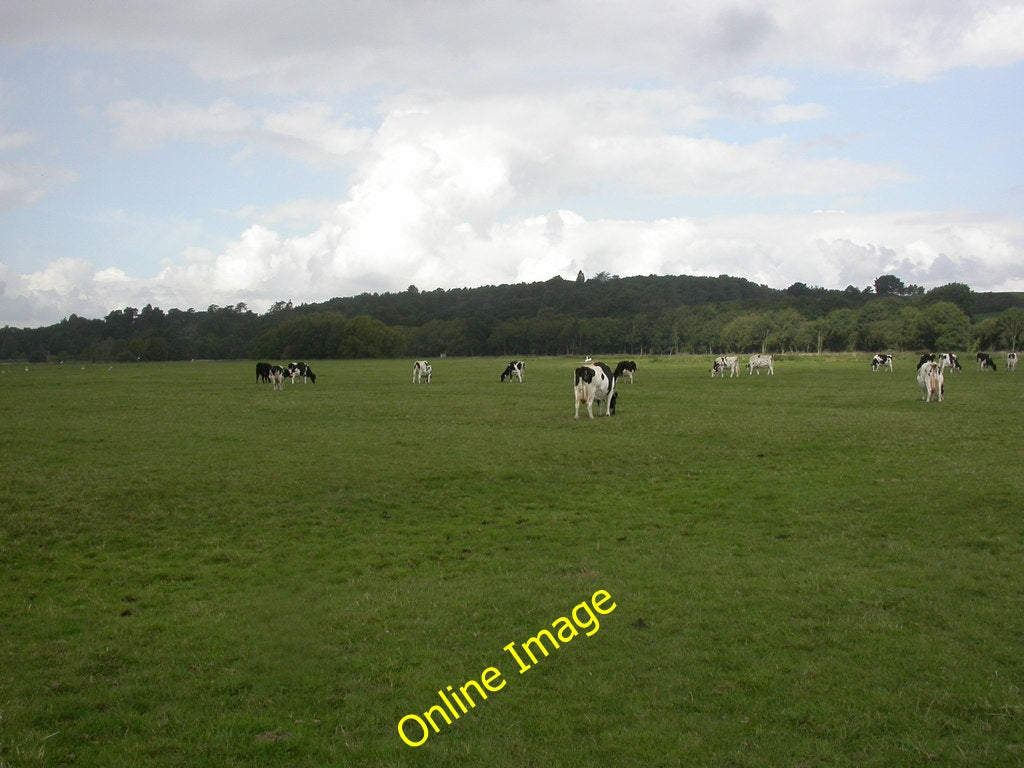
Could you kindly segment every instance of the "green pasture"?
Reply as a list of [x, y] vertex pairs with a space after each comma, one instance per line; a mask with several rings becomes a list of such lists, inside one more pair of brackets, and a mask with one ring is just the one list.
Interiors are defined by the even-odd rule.
[[[897, 356], [894, 373], [869, 371], [869, 356], [778, 356], [775, 374], [712, 380], [709, 357], [641, 358], [635, 384], [621, 383], [617, 416], [572, 420], [572, 359], [528, 359], [524, 384], [498, 382], [506, 359], [434, 359], [433, 383], [413, 386], [409, 361], [312, 361], [318, 384], [257, 385], [252, 361], [157, 364], [0, 366], [0, 766], [356, 766], [483, 766], [494, 768], [609, 766], [1024, 766], [1024, 373], [963, 371], [946, 377], [946, 402], [922, 403], [910, 354]], [[491, 667], [504, 682], [449, 724], [434, 710], [439, 731], [411, 748], [397, 729]], [[522, 672], [510, 652], [572, 615], [604, 590], [608, 612]]]

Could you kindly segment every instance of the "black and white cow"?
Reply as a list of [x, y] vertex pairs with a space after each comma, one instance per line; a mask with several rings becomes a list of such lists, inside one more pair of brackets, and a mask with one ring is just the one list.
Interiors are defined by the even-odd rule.
[[881, 368], [886, 367], [891, 373], [893, 370], [893, 358], [891, 354], [886, 354], [878, 353], [872, 358], [871, 367], [872, 371], [875, 372]]
[[634, 376], [638, 367], [634, 361], [624, 360], [618, 363], [613, 373], [613, 378], [617, 381], [620, 377], [625, 376], [629, 378], [631, 385], [634, 381]]
[[504, 382], [507, 378], [511, 381], [516, 380], [522, 383], [525, 367], [525, 361], [510, 361], [501, 375], [500, 381]]
[[256, 379], [257, 383], [270, 383], [271, 364], [264, 362], [256, 362]]
[[724, 379], [726, 370], [730, 371], [730, 378], [734, 377], [739, 375], [740, 366], [738, 357], [734, 356], [719, 356], [713, 362], [713, 366], [711, 370], [712, 379], [720, 373]]
[[943, 402], [944, 388], [944, 379], [940, 364], [932, 360], [925, 362], [919, 367], [917, 377], [918, 383], [922, 390], [922, 399], [926, 402], [931, 402], [932, 398], [936, 397], [939, 402]]
[[1014, 372], [1017, 364], [1018, 356], [1018, 352], [1011, 352], [1007, 354], [1007, 361], [1006, 365], [1009, 372]]
[[921, 356], [917, 365], [917, 369], [920, 370], [921, 366], [928, 362], [935, 361], [935, 355], [930, 353], [926, 353]]
[[604, 401], [606, 405], [605, 415], [610, 416], [615, 413], [617, 394], [615, 390], [615, 380], [609, 367], [603, 363], [594, 363], [576, 368], [574, 374], [574, 419], [579, 419], [579, 410], [581, 403], [585, 404], [590, 418], [594, 419], [593, 406], [595, 401]]
[[305, 383], [311, 382], [316, 384], [316, 376], [308, 365], [303, 362], [291, 362], [288, 367], [289, 375], [293, 384], [296, 380], [301, 377]]
[[761, 367], [767, 369], [768, 375], [773, 375], [773, 356], [769, 354], [754, 354], [749, 358], [748, 363], [749, 375], [752, 375], [756, 368], [759, 376]]
[[994, 371], [997, 370], [996, 365], [988, 353], [979, 352], [977, 355], [977, 361], [979, 370], [983, 371], [990, 368]]
[[429, 384], [431, 380], [432, 372], [432, 367], [430, 363], [424, 360], [425, 361], [416, 361], [413, 366], [413, 375], [412, 379], [413, 383], [420, 383], [424, 381]]
[[952, 371], [963, 370], [959, 363], [957, 355], [953, 353], [941, 353], [939, 359], [940, 369], [944, 372], [947, 367]]
[[275, 391], [282, 390], [283, 388], [283, 382], [288, 373], [286, 369], [279, 365], [273, 365], [270, 370], [270, 380]]

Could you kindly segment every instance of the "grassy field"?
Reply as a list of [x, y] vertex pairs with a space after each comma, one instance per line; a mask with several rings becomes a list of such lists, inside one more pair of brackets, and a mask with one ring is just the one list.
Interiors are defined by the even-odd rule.
[[[863, 356], [779, 357], [774, 375], [711, 380], [709, 358], [641, 358], [635, 384], [622, 383], [616, 417], [572, 420], [571, 359], [529, 359], [524, 384], [498, 383], [504, 359], [435, 359], [431, 385], [411, 385], [411, 361], [314, 361], [318, 384], [256, 385], [253, 362], [0, 367], [0, 766], [649, 766], [1023, 766], [1024, 762], [1024, 522], [1020, 492], [1024, 449], [1024, 374], [965, 372], [947, 376], [946, 402], [924, 404], [914, 382], [915, 355], [897, 356], [895, 373], [872, 374]], [[414, 742], [426, 712], [491, 668], [492, 689], [449, 724], [433, 709], [439, 729], [414, 748], [399, 738], [399, 721]], [[522, 648], [545, 628], [562, 641], [532, 663]], [[521, 673], [509, 644], [531, 667]]]

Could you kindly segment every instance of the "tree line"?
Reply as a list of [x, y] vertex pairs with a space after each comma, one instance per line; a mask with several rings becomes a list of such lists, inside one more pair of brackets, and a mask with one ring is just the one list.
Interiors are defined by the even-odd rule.
[[0, 359], [39, 362], [62, 360], [107, 361], [209, 359], [304, 359], [463, 356], [524, 356], [610, 354], [633, 355], [873, 351], [1018, 349], [1024, 336], [1024, 293], [976, 293], [963, 283], [951, 283], [928, 291], [886, 274], [866, 288], [827, 289], [796, 283], [781, 291], [735, 277], [655, 276], [622, 278], [602, 273], [587, 279], [581, 272], [574, 281], [558, 278], [536, 283], [425, 291], [409, 286], [404, 292], [364, 294], [297, 306], [282, 300], [260, 315], [242, 303], [199, 311], [146, 307], [116, 309], [100, 320], [72, 315], [51, 326], [32, 329], [0, 328]]

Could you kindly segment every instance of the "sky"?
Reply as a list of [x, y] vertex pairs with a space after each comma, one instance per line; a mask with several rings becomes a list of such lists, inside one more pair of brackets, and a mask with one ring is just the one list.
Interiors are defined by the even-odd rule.
[[300, 304], [359, 294], [472, 287], [597, 275], [732, 275], [780, 289], [797, 282], [828, 288], [867, 287], [885, 273], [926, 289], [959, 281], [979, 291], [1024, 291], [1024, 0], [777, 0], [307, 0], [209, 0], [191, 5], [161, 0], [13, 0], [0, 4], [0, 326], [39, 327], [76, 315], [95, 319], [125, 307], [194, 308], [243, 305], [261, 314], [279, 300]]

